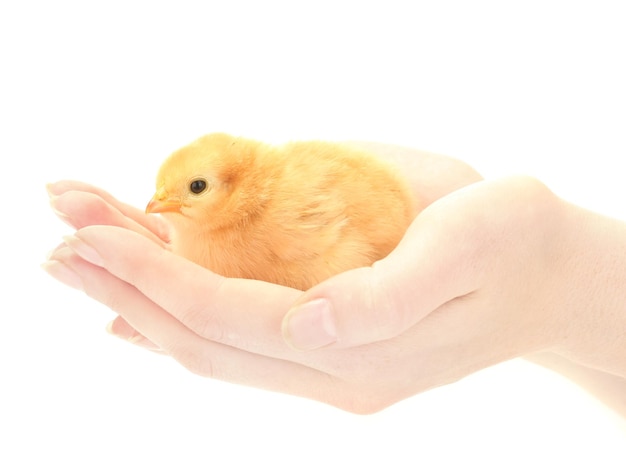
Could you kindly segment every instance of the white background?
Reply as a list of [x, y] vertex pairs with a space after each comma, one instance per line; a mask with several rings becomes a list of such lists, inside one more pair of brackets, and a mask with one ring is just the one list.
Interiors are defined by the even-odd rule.
[[37, 266], [69, 230], [49, 211], [44, 183], [63, 178], [78, 178], [101, 186], [130, 203], [142, 208], [151, 196], [156, 169], [168, 153], [207, 132], [223, 131], [274, 142], [305, 138], [373, 140], [408, 145], [462, 158], [489, 178], [522, 172], [539, 177], [557, 193], [583, 206], [626, 219], [623, 153], [626, 149], [626, 13], [621, 1], [431, 2], [203, 2], [202, 6], [185, 2], [51, 2], [5, 1], [0, 4], [0, 206], [3, 246], [0, 312], [0, 447], [253, 447], [480, 447], [485, 448], [626, 447], [624, 423], [586, 394], [558, 376], [521, 361], [509, 362], [405, 401], [373, 416], [355, 416], [314, 402], [195, 377], [169, 359], [143, 351], [107, 335], [103, 327], [114, 315], [96, 302], [53, 281]]

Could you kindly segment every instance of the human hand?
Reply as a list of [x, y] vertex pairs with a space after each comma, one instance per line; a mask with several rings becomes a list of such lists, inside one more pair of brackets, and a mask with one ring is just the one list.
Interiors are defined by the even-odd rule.
[[[470, 185], [433, 203], [416, 219], [398, 248], [387, 258], [371, 267], [353, 270], [330, 279], [306, 293], [262, 282], [222, 278], [170, 253], [148, 235], [110, 226], [90, 226], [77, 232], [66, 247], [59, 248], [51, 257], [78, 278], [77, 286], [122, 315], [113, 325], [113, 331], [144, 345], [153, 344], [195, 372], [217, 378], [310, 397], [356, 412], [371, 412], [423, 390], [455, 380], [488, 365], [556, 344], [563, 330], [559, 302], [544, 301], [559, 290], [560, 284], [547, 275], [562, 255], [557, 236], [564, 228], [562, 203], [535, 180], [516, 178]], [[433, 191], [432, 198], [446, 194], [441, 178], [429, 184], [427, 175], [422, 182]], [[321, 339], [321, 350], [303, 352], [291, 347], [320, 347], [318, 329], [330, 330], [331, 338]], [[291, 310], [295, 303], [325, 297], [331, 307], [320, 301]], [[313, 319], [299, 316], [298, 311], [313, 312]], [[330, 317], [314, 316], [319, 311], [331, 311]], [[281, 322], [289, 343], [283, 340]]]
[[122, 227], [143, 235], [163, 247], [167, 247], [169, 240], [169, 224], [158, 215], [147, 214], [143, 211], [119, 201], [107, 192], [94, 186], [78, 181], [66, 180], [47, 185], [51, 207], [58, 217], [67, 224], [75, 229], [79, 229], [94, 224], [109, 225]]
[[[165, 248], [169, 248], [168, 223], [159, 216], [153, 214], [147, 215], [142, 211], [119, 201], [101, 189], [78, 181], [62, 181], [48, 186], [48, 190], [51, 197], [51, 206], [60, 218], [75, 229], [80, 229], [89, 225], [100, 224], [122, 227], [146, 236]], [[350, 142], [372, 152], [398, 166], [419, 198], [417, 206], [421, 208], [435, 200], [439, 197], [462, 186], [480, 179], [480, 175], [466, 164], [451, 158], [427, 152], [397, 146], [363, 142]], [[65, 266], [47, 262], [45, 268], [53, 274]], [[128, 326], [120, 318], [113, 323], [114, 331]]]

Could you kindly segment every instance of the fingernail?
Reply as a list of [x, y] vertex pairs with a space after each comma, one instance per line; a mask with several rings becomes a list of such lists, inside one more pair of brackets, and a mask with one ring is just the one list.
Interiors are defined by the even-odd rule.
[[56, 197], [58, 196], [55, 192], [54, 194], [55, 187], [54, 183], [47, 183], [45, 186], [47, 194], [51, 199]]
[[78, 274], [64, 263], [54, 260], [49, 260], [40, 265], [42, 268], [55, 279], [70, 287], [80, 290], [84, 290], [82, 279]]
[[49, 202], [50, 206], [52, 210], [59, 219], [67, 224], [71, 226], [70, 216], [63, 212], [62, 212], [58, 206], [58, 198], [60, 197], [55, 196], [51, 196]]
[[45, 186], [47, 192], [50, 197], [53, 198], [58, 196], [66, 191], [67, 191], [67, 189], [63, 187], [64, 182], [62, 181], [56, 181], [58, 182], [47, 183]]
[[70, 215], [66, 214], [59, 205], [61, 196], [54, 194], [48, 189], [49, 199], [49, 204], [52, 210], [59, 219], [70, 226], [75, 227], [72, 222]]
[[94, 248], [90, 246], [81, 239], [75, 236], [71, 235], [69, 236], [64, 236], [63, 239], [67, 245], [69, 247], [74, 251], [82, 258], [91, 263], [98, 266], [103, 266], [104, 263], [102, 258], [98, 252]]
[[106, 327], [106, 331], [110, 334], [125, 340], [129, 340], [136, 337], [138, 334], [138, 332], [124, 320], [120, 320], [119, 318], [113, 320], [108, 323]]
[[283, 329], [285, 337], [288, 343], [296, 349], [305, 350], [310, 350], [320, 348], [336, 341], [336, 329], [330, 302], [325, 299], [317, 299], [303, 304], [290, 311], [285, 318], [285, 323]]
[[47, 253], [46, 258], [48, 260], [54, 259], [57, 254], [62, 250], [68, 247], [67, 246], [64, 242], [63, 242], [58, 245], [58, 246], [51, 250]]

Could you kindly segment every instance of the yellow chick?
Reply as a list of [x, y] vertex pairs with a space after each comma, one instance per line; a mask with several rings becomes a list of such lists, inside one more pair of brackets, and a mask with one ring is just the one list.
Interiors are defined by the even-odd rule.
[[398, 244], [415, 214], [415, 200], [406, 181], [388, 164], [369, 153], [341, 144], [316, 141], [291, 143], [281, 146], [272, 146], [253, 140], [215, 133], [203, 137], [173, 153], [164, 162], [157, 175], [156, 192], [146, 208], [147, 213], [161, 213], [173, 227], [172, 248], [174, 252], [224, 276], [262, 280], [304, 290], [335, 274], [354, 268], [367, 266], [384, 257]]

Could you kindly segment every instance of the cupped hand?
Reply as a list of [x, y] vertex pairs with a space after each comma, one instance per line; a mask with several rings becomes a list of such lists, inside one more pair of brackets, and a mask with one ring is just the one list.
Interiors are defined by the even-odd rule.
[[[84, 291], [120, 314], [111, 331], [136, 343], [162, 350], [197, 374], [312, 398], [355, 412], [373, 412], [426, 389], [451, 382], [491, 364], [557, 344], [564, 334], [563, 292], [554, 269], [563, 257], [561, 238], [567, 230], [563, 203], [533, 178], [513, 178], [478, 183], [479, 176], [463, 163], [431, 154], [385, 147], [389, 157], [400, 163], [427, 207], [417, 218], [396, 250], [373, 266], [342, 273], [305, 292], [259, 281], [223, 278], [169, 252], [162, 226], [97, 189], [82, 184], [64, 191], [57, 184], [50, 189], [57, 196], [53, 205], [69, 223], [80, 229], [53, 253], [46, 267], [53, 276]], [[72, 207], [60, 199], [65, 195], [75, 195]]]
[[145, 236], [161, 246], [165, 247], [169, 242], [169, 235], [171, 231], [167, 222], [157, 215], [144, 213], [143, 211], [118, 200], [104, 190], [83, 182], [72, 180], [64, 180], [46, 186], [50, 199], [51, 207], [58, 217], [67, 224], [75, 229], [80, 229], [84, 227], [96, 224], [117, 226], [125, 228]]

